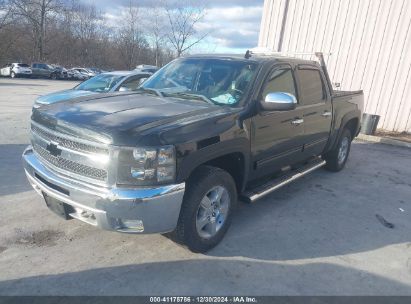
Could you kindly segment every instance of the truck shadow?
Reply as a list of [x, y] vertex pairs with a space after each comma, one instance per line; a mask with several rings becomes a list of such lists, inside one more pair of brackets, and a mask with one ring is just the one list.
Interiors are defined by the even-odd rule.
[[[0, 295], [68, 295], [72, 296], [85, 295], [154, 295], [158, 296], [205, 295], [232, 295], [238, 294], [251, 296], [260, 295], [411, 295], [410, 286], [384, 277], [359, 270], [326, 263], [316, 263], [300, 265], [290, 265], [257, 261], [244, 261], [221, 259], [199, 259], [195, 260], [170, 261], [99, 268], [75, 272], [71, 272], [49, 275], [41, 275], [0, 281]], [[61, 298], [58, 303], [65, 303], [72, 300]]]
[[[355, 144], [350, 160], [344, 170], [336, 174], [321, 169], [269, 195], [255, 204], [241, 204], [233, 218], [233, 223], [221, 244], [207, 254], [214, 256], [226, 257], [239, 256], [267, 260], [289, 260], [336, 256], [373, 250], [393, 244], [403, 244], [406, 252], [411, 246], [411, 237], [409, 233], [411, 229], [411, 201], [411, 183], [408, 178], [411, 174], [411, 161], [409, 157], [409, 150], [404, 150], [370, 144]], [[391, 161], [382, 162], [380, 153], [390, 151]], [[390, 230], [379, 220], [377, 214], [395, 226]]]
[[28, 144], [0, 144], [0, 162], [1, 166], [0, 175], [0, 196], [5, 195], [16, 194], [27, 191], [32, 189], [27, 180], [24, 171], [21, 158], [22, 154], [24, 150]]

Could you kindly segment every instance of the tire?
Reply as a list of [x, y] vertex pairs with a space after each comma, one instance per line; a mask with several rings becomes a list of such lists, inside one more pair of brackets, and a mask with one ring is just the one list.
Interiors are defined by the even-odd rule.
[[56, 80], [57, 78], [57, 74], [53, 73], [50, 75], [50, 77], [52, 80]]
[[10, 75], [11, 78], [16, 78], [17, 74], [16, 76], [15, 72], [12, 71]]
[[345, 128], [342, 133], [338, 141], [337, 146], [324, 157], [326, 161], [325, 168], [330, 171], [335, 172], [341, 171], [344, 167], [348, 159], [352, 140], [352, 136], [350, 130]]
[[217, 245], [223, 238], [231, 223], [231, 216], [237, 202], [237, 194], [235, 182], [229, 173], [219, 168], [208, 166], [200, 166], [192, 175], [187, 182], [186, 189], [177, 226], [174, 232], [170, 235], [173, 240], [188, 247], [192, 252], [199, 253], [204, 253]]

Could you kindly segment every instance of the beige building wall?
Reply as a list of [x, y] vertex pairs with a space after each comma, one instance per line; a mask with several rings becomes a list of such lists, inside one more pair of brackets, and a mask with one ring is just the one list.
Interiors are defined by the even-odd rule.
[[363, 89], [365, 96], [365, 112], [382, 116], [378, 127], [386, 130], [411, 132], [411, 0], [265, 0], [259, 39], [259, 46], [269, 48], [273, 50], [304, 52], [320, 51], [332, 54], [326, 57], [330, 77], [334, 83], [340, 83], [340, 90], [352, 90]]

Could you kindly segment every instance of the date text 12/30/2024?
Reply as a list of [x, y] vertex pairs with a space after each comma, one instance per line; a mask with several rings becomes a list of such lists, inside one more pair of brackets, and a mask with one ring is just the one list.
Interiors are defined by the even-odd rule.
[[174, 296], [169, 297], [150, 297], [150, 303], [258, 303], [257, 299], [254, 297], [234, 296], [230, 297], [220, 296], [215, 297], [211, 296], [204, 296], [194, 297], [186, 296], [182, 297]]

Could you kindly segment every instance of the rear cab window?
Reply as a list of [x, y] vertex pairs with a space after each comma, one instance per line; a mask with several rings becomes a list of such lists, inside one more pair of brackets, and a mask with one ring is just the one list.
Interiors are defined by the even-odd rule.
[[327, 96], [323, 78], [319, 70], [315, 68], [299, 68], [297, 71], [301, 96], [302, 104], [305, 105], [309, 105], [321, 103], [325, 103], [327, 99]]

